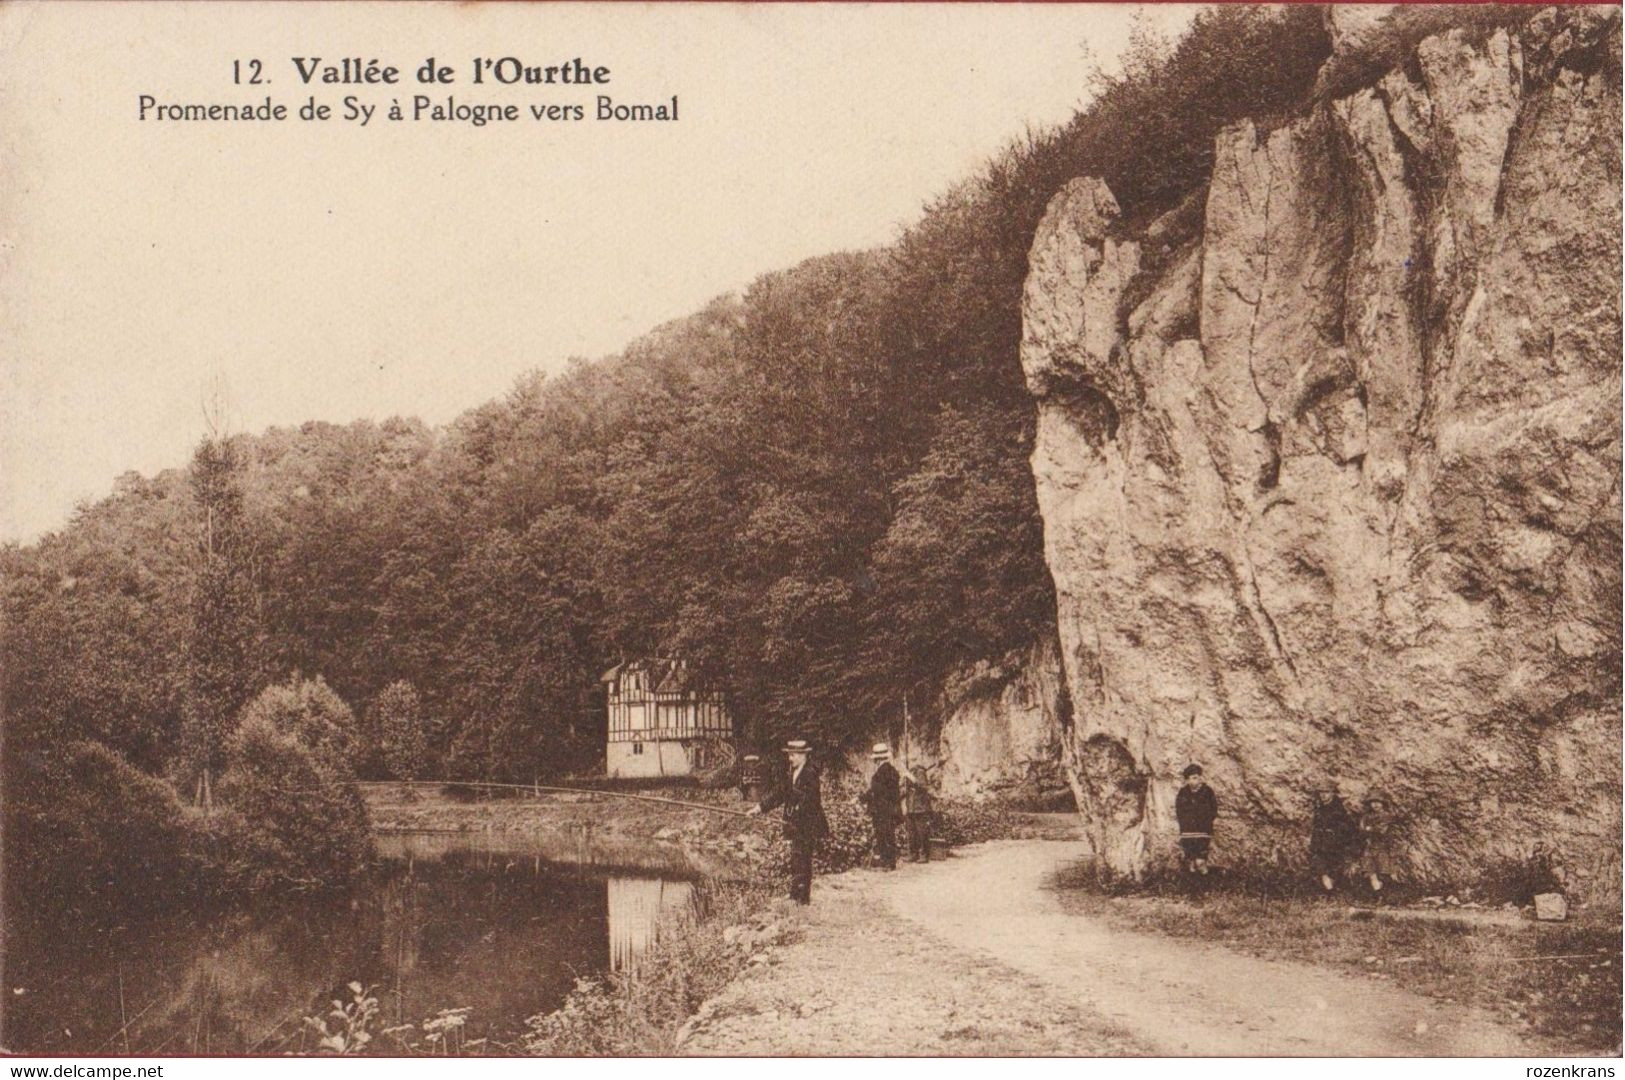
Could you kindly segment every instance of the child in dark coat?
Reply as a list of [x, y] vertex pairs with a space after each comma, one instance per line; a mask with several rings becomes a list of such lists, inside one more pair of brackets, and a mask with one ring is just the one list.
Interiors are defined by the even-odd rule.
[[1351, 861], [1358, 856], [1360, 847], [1359, 822], [1343, 803], [1336, 789], [1325, 789], [1317, 793], [1309, 844], [1309, 861], [1312, 872], [1317, 875], [1323, 892], [1328, 895], [1334, 891]]
[[1184, 872], [1202, 877], [1207, 876], [1213, 826], [1218, 810], [1217, 798], [1212, 789], [1204, 782], [1201, 766], [1191, 763], [1183, 772], [1184, 783], [1176, 796], [1175, 811], [1180, 833], [1179, 841], [1182, 853]]

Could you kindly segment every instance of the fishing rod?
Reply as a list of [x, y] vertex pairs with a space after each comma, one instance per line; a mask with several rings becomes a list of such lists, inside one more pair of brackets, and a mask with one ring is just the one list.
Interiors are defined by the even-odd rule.
[[463, 786], [535, 792], [554, 792], [605, 796], [680, 807], [745, 818], [756, 817], [744, 811], [736, 810], [695, 802], [623, 792], [596, 789], [534, 784], [520, 784], [474, 781], [415, 780], [411, 781], [358, 781], [357, 785]]

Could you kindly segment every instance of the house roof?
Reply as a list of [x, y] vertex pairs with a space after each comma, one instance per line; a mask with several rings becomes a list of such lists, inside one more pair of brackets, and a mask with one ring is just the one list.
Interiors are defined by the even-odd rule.
[[636, 671], [646, 672], [649, 676], [648, 685], [654, 692], [681, 692], [698, 689], [693, 674], [684, 661], [658, 657], [625, 661], [610, 668], [600, 678], [601, 683], [615, 683], [626, 675]]
[[679, 662], [675, 663], [667, 662], [671, 665], [657, 683], [655, 688], [657, 692], [679, 692], [689, 689], [691, 680], [687, 667]]

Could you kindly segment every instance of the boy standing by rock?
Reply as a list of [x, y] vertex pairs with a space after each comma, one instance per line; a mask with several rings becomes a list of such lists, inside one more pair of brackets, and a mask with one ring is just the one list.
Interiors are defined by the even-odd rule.
[[1358, 822], [1346, 807], [1337, 789], [1329, 787], [1316, 792], [1316, 803], [1310, 829], [1309, 860], [1311, 870], [1318, 878], [1323, 894], [1331, 896], [1349, 863], [1357, 853], [1360, 842]]
[[1359, 830], [1362, 841], [1364, 867], [1372, 894], [1380, 898], [1383, 888], [1393, 880], [1395, 865], [1393, 847], [1396, 822], [1386, 800], [1379, 795], [1367, 797], [1359, 822]]
[[1207, 876], [1213, 826], [1218, 810], [1216, 795], [1204, 781], [1202, 768], [1193, 762], [1183, 770], [1183, 782], [1175, 801], [1175, 813], [1180, 832], [1179, 842], [1182, 851], [1184, 872], [1200, 878]]

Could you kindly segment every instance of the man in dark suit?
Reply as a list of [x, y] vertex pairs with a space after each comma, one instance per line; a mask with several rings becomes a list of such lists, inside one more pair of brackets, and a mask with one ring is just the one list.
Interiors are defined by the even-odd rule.
[[785, 751], [789, 761], [789, 781], [777, 787], [746, 813], [756, 815], [783, 806], [784, 833], [790, 844], [790, 898], [801, 904], [810, 904], [813, 851], [817, 842], [829, 833], [829, 826], [822, 807], [820, 777], [817, 768], [810, 761], [810, 745], [802, 740], [793, 740], [786, 745]]
[[895, 870], [897, 863], [896, 831], [898, 822], [900, 798], [900, 775], [890, 759], [889, 746], [880, 742], [872, 748], [872, 758], [876, 765], [869, 787], [859, 798], [868, 811], [873, 831], [873, 850], [876, 863], [886, 870]]

